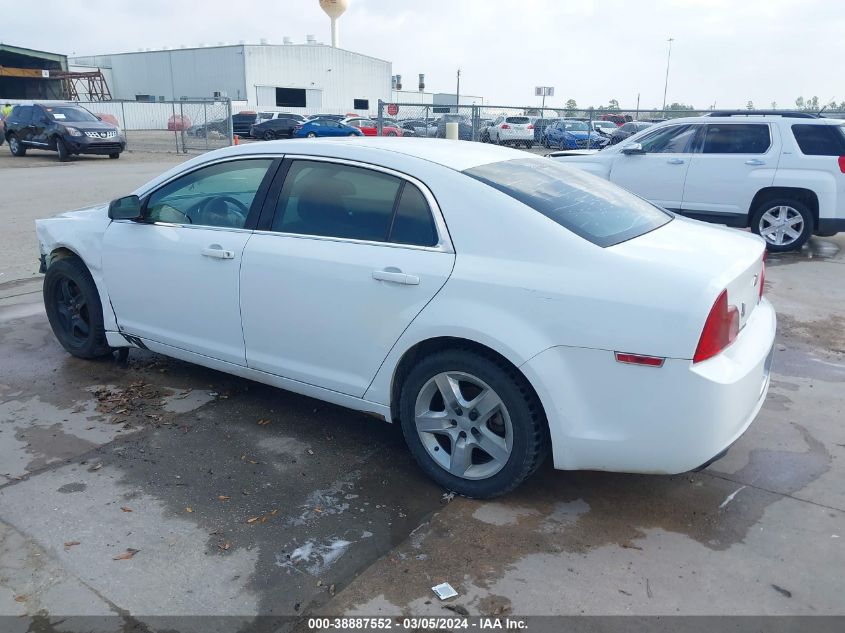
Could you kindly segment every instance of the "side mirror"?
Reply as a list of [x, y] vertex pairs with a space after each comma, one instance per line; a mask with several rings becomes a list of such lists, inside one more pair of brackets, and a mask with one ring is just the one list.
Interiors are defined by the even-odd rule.
[[140, 198], [136, 195], [131, 195], [125, 197], [119, 198], [112, 201], [109, 206], [108, 215], [110, 219], [115, 220], [123, 219], [132, 220], [137, 220], [141, 218], [141, 211], [142, 213]]
[[621, 151], [623, 154], [630, 155], [646, 154], [642, 147], [641, 143], [632, 143], [625, 146]]

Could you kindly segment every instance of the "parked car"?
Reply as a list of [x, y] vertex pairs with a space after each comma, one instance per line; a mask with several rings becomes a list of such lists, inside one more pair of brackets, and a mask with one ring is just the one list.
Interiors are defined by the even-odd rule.
[[462, 143], [445, 153], [439, 139], [380, 139], [364, 143], [316, 143], [298, 139], [278, 145], [242, 145], [195, 157], [111, 203], [35, 222], [43, 268], [45, 309], [54, 334], [68, 352], [82, 359], [106, 356], [116, 348], [139, 347], [383, 417], [400, 425], [412, 456], [440, 486], [463, 495], [486, 498], [508, 492], [536, 471], [550, 452], [556, 468], [673, 474], [716, 460], [751, 425], [767, 394], [776, 321], [772, 306], [763, 296], [764, 244], [760, 237], [679, 218], [605, 181], [555, 161], [504, 148]]
[[515, 146], [522, 145], [530, 149], [534, 143], [534, 127], [528, 116], [499, 116], [487, 130], [491, 142], [500, 145], [510, 145]]
[[305, 122], [311, 117], [296, 113], [284, 112], [271, 112], [267, 113], [258, 113], [262, 123], [263, 122], [268, 120], [281, 119], [292, 119], [301, 122]]
[[248, 110], [244, 110], [232, 116], [232, 122], [233, 134], [242, 137], [249, 137], [251, 128], [255, 125], [260, 124], [264, 119], [256, 111]]
[[600, 119], [613, 122], [618, 128], [626, 123], [633, 121], [633, 117], [629, 114], [613, 113], [611, 114], [605, 114], [601, 115]]
[[60, 161], [67, 161], [72, 155], [89, 154], [107, 155], [113, 159], [118, 159], [126, 146], [126, 139], [121, 129], [113, 124], [104, 122], [85, 108], [75, 105], [51, 105], [34, 103], [30, 105], [16, 105], [5, 121], [4, 135], [14, 156], [24, 156], [29, 149], [35, 149], [56, 151]]
[[341, 121], [346, 118], [349, 118], [350, 115], [336, 114], [316, 114], [312, 115], [308, 115], [307, 119], [330, 119], [338, 121]]
[[167, 131], [186, 131], [193, 125], [189, 117], [182, 115], [173, 115], [168, 118], [167, 125]]
[[437, 133], [437, 125], [433, 122], [428, 122], [423, 119], [415, 119], [411, 120], [406, 120], [401, 122], [401, 126], [404, 134], [406, 130], [411, 130], [415, 133], [412, 135], [419, 137], [436, 137]]
[[559, 118], [538, 118], [533, 120], [534, 130], [534, 142], [541, 145], [543, 142], [544, 132], [547, 127], [559, 121]]
[[606, 136], [610, 136], [618, 127], [615, 123], [611, 121], [599, 120], [592, 120], [592, 126], [593, 130], [597, 132]]
[[614, 131], [612, 131], [609, 137], [609, 144], [614, 145], [627, 138], [653, 125], [652, 123], [643, 121], [631, 121], [623, 124]]
[[[346, 125], [359, 129], [365, 136], [378, 136], [378, 124], [375, 120], [359, 117], [351, 117], [341, 121]], [[403, 136], [401, 128], [386, 124], [382, 126], [382, 136]]]
[[303, 124], [300, 120], [292, 118], [273, 118], [252, 126], [249, 131], [251, 137], [269, 141], [282, 138], [292, 138], [297, 127]]
[[587, 122], [576, 120], [562, 119], [546, 127], [543, 138], [543, 145], [548, 148], [569, 149], [586, 149], [593, 148], [600, 149], [608, 144], [608, 138], [592, 130]]
[[473, 140], [473, 127], [470, 119], [466, 115], [454, 113], [444, 113], [437, 121], [437, 130], [436, 134], [437, 138], [446, 139], [446, 124], [450, 122], [458, 123], [458, 130], [459, 140]]
[[301, 138], [332, 137], [343, 137], [364, 136], [363, 130], [333, 119], [313, 119], [297, 125], [294, 131], [294, 136]]
[[832, 235], [845, 230], [845, 122], [819, 118], [803, 113], [749, 116], [747, 111], [713, 116], [673, 119], [653, 126], [598, 154], [556, 158], [607, 179], [660, 206], [690, 217], [735, 227], [747, 227], [764, 238], [771, 251], [785, 251], [800, 248], [812, 234]]
[[228, 121], [225, 119], [216, 119], [218, 120], [209, 121], [205, 123], [192, 125], [191, 127], [186, 130], [187, 134], [193, 136], [200, 138], [204, 138], [208, 136], [228, 136]]

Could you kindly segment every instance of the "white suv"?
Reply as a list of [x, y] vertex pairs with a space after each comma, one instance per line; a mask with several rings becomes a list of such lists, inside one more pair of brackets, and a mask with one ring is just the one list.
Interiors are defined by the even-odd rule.
[[506, 144], [516, 146], [522, 145], [529, 149], [534, 145], [534, 126], [531, 118], [527, 116], [499, 116], [488, 129], [491, 142], [502, 145]]
[[747, 227], [764, 238], [772, 251], [786, 251], [800, 248], [812, 234], [827, 236], [845, 231], [845, 121], [821, 118], [805, 113], [744, 112], [719, 112], [709, 116], [675, 119], [658, 124], [600, 152], [571, 151], [554, 152], [551, 156], [605, 178], [662, 207], [689, 217], [736, 227]]

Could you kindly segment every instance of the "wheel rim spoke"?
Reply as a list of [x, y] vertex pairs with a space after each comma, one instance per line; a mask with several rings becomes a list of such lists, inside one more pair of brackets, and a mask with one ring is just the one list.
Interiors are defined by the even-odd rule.
[[452, 452], [450, 457], [449, 470], [452, 474], [460, 477], [464, 477], [467, 471], [472, 466], [472, 446], [468, 444], [465, 438], [460, 438], [452, 444]]
[[510, 452], [507, 447], [505, 439], [495, 434], [488, 427], [480, 427], [479, 434], [476, 438], [476, 442], [479, 448], [489, 455], [493, 460], [502, 464], [506, 463], [510, 455]]
[[429, 410], [415, 416], [417, 430], [424, 433], [443, 433], [452, 427], [451, 422], [446, 412], [438, 412]]
[[499, 409], [502, 404], [501, 400], [493, 391], [488, 389], [479, 394], [475, 399], [467, 404], [467, 408], [478, 415], [476, 421], [479, 426], [484, 425]]
[[464, 399], [460, 392], [460, 384], [450, 374], [440, 374], [434, 378], [447, 410], [453, 410], [462, 407], [465, 403]]

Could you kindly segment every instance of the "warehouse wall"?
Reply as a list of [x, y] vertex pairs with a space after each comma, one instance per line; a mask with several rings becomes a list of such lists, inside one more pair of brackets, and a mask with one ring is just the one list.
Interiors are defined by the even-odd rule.
[[110, 87], [114, 99], [136, 100], [136, 95], [151, 95], [157, 98], [162, 96], [167, 100], [177, 100], [183, 97], [210, 98], [215, 90], [227, 93], [230, 98], [237, 100], [245, 97], [245, 88], [242, 45], [193, 49], [177, 49], [161, 51], [150, 51], [73, 59], [73, 63], [95, 62], [91, 65], [107, 65], [96, 63], [110, 61], [112, 80]]
[[[386, 100], [390, 98], [392, 66], [390, 62], [323, 45], [309, 45], [245, 46], [247, 97], [250, 103], [260, 108], [281, 109], [305, 114], [322, 112], [333, 113], [355, 112], [354, 99], [367, 99], [369, 108], [356, 110], [362, 114], [376, 113], [378, 99]], [[305, 108], [277, 107], [275, 103], [275, 87], [304, 89], [310, 94]]]

